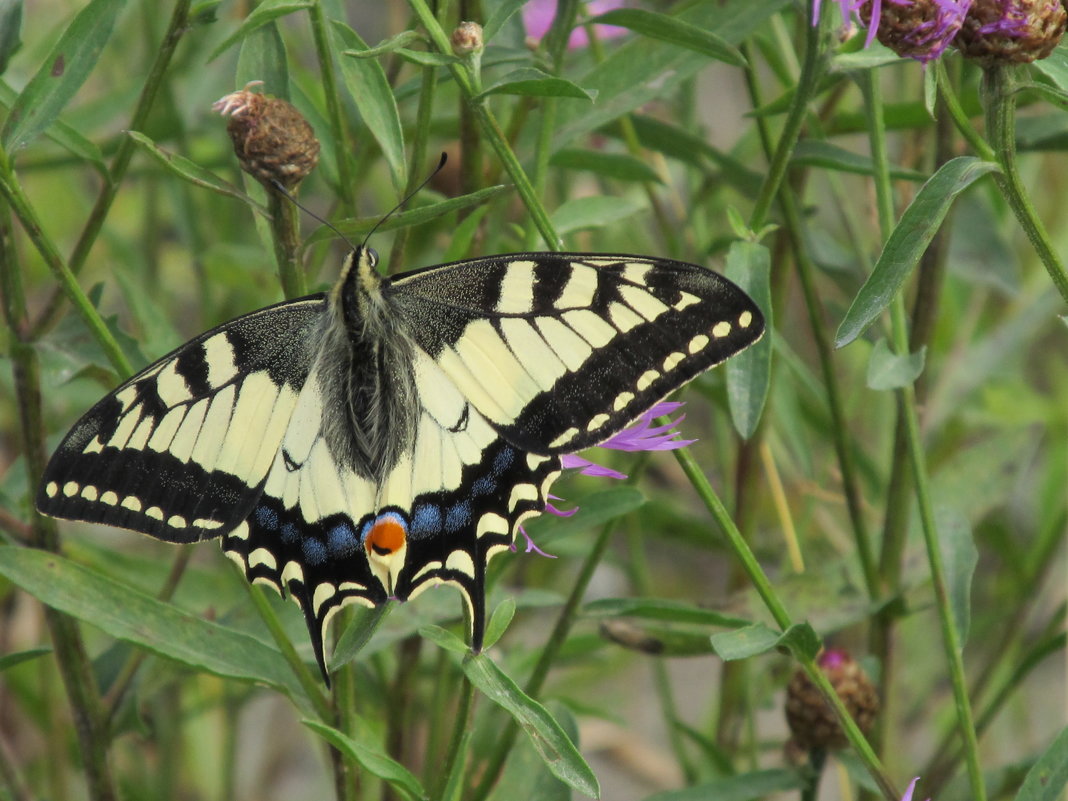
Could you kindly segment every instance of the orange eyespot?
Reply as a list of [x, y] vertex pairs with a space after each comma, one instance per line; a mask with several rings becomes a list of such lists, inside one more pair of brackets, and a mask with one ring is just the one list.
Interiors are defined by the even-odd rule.
[[369, 553], [373, 551], [377, 555], [386, 556], [394, 553], [404, 546], [406, 539], [406, 534], [404, 526], [396, 520], [390, 517], [385, 517], [376, 521], [373, 525], [365, 540], [365, 547]]

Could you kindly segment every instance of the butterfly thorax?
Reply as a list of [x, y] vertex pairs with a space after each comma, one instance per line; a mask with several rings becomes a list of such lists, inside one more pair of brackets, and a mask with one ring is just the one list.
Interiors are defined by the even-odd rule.
[[377, 258], [373, 250], [361, 246], [347, 259], [338, 282], [330, 294], [330, 313], [327, 317], [316, 371], [323, 395], [325, 437], [335, 458], [365, 478], [381, 482], [404, 455], [412, 451], [416, 429], [418, 407], [412, 368], [412, 345], [408, 337], [398, 326], [398, 316], [390, 311], [388, 297], [381, 291], [384, 282], [375, 269]]

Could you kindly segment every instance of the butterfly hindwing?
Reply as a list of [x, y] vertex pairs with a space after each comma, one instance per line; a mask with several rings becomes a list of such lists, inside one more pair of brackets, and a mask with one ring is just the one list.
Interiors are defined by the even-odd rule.
[[262, 309], [207, 332], [159, 360], [101, 400], [70, 430], [47, 466], [36, 500], [38, 509], [51, 516], [105, 523], [138, 531], [172, 542], [188, 542], [218, 536], [244, 519], [273, 460], [314, 354], [308, 350], [326, 306], [323, 297], [314, 297]]
[[569, 453], [600, 443], [634, 421], [642, 412], [701, 372], [758, 340], [763, 331], [763, 318], [754, 303], [727, 279], [697, 266], [668, 260], [631, 256], [537, 253], [482, 259], [413, 273], [396, 280], [389, 288], [415, 339], [507, 440], [524, 449], [539, 453]]

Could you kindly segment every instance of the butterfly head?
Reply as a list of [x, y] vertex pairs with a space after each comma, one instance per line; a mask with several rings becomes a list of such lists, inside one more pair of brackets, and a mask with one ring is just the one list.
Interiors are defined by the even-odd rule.
[[362, 539], [372, 572], [384, 586], [388, 595], [392, 595], [397, 584], [399, 575], [404, 566], [407, 549], [407, 526], [402, 517], [392, 511], [380, 515], [366, 524]]

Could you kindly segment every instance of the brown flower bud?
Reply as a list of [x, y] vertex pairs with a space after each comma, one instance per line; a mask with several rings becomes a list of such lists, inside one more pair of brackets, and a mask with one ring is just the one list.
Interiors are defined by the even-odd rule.
[[[789, 682], [785, 709], [788, 724], [793, 736], [792, 747], [808, 751], [818, 748], [835, 749], [845, 747], [847, 742], [835, 714], [819, 690], [800, 668]], [[880, 705], [876, 690], [862, 667], [845, 651], [832, 649], [822, 652], [817, 663], [827, 677], [860, 730], [866, 734], [870, 731]]]
[[311, 127], [294, 106], [282, 99], [252, 92], [249, 88], [258, 82], [252, 82], [242, 90], [223, 97], [212, 108], [230, 117], [227, 128], [242, 168], [268, 187], [277, 182], [287, 189], [293, 188], [314, 169], [318, 161], [320, 146]]
[[1049, 56], [1059, 43], [1065, 31], [1068, 14], [1059, 0], [975, 0], [967, 14], [962, 27], [953, 43], [967, 58], [977, 59], [989, 64], [1002, 63], [1026, 63]]
[[460, 23], [451, 35], [451, 45], [454, 54], [461, 57], [482, 51], [484, 46], [482, 26], [475, 22], [465, 21]]

